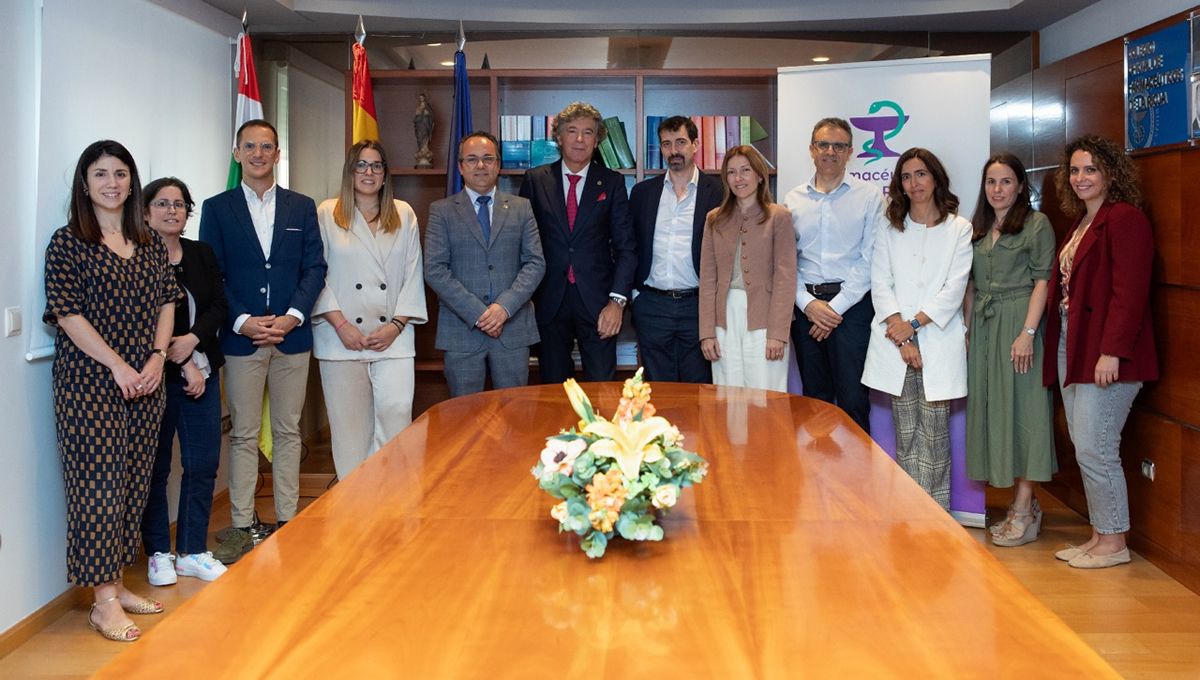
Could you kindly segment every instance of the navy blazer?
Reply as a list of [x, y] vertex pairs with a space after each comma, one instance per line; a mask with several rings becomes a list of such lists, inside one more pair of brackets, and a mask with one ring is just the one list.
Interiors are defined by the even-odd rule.
[[[633, 285], [638, 288], [644, 286], [652, 267], [654, 237], [659, 205], [664, 188], [666, 175], [662, 174], [648, 179], [635, 185], [630, 194], [630, 205], [636, 242], [637, 266]], [[718, 177], [700, 172], [698, 178], [691, 248], [693, 265], [698, 279], [700, 270], [700, 254], [706, 216], [711, 210], [719, 208], [724, 194], [723, 183]]]
[[252, 354], [257, 349], [249, 338], [233, 332], [232, 324], [241, 314], [281, 316], [293, 307], [305, 315], [305, 322], [290, 331], [278, 348], [288, 355], [312, 350], [312, 338], [310, 313], [324, 285], [326, 266], [314, 202], [311, 198], [282, 188], [276, 187], [274, 229], [270, 256], [265, 258], [251, 219], [242, 185], [205, 200], [202, 207], [200, 239], [211, 247], [224, 277], [228, 311], [221, 338], [221, 347], [226, 355], [243, 356]]
[[546, 273], [534, 296], [536, 318], [539, 325], [549, 324], [562, 304], [568, 284], [568, 268], [573, 267], [577, 287], [588, 315], [596, 320], [612, 292], [629, 298], [637, 260], [624, 176], [594, 161], [590, 165], [573, 229], [568, 229], [561, 160], [528, 170], [519, 191], [520, 196], [530, 201], [539, 230], [546, 264]]
[[[180, 336], [189, 333], [195, 334], [199, 341], [196, 349], [206, 355], [214, 372], [225, 363], [219, 340], [219, 332], [226, 322], [227, 308], [221, 273], [212, 250], [207, 244], [186, 238], [180, 238], [182, 256], [176, 271], [176, 282], [190, 294], [195, 303], [195, 322], [191, 323], [189, 305], [181, 301], [176, 304], [175, 321], [172, 336]], [[166, 362], [165, 377], [170, 382], [182, 382], [181, 367], [173, 362]]]

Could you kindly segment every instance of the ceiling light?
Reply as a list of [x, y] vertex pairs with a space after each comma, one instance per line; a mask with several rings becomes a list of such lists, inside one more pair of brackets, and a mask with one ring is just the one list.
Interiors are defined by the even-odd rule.
[[436, 43], [430, 43], [426, 45], [429, 47], [440, 47], [443, 43], [438, 42]]
[[442, 66], [452, 66], [456, 65], [454, 61], [443, 61], [439, 63]]
[[824, 63], [830, 61], [830, 57], [823, 56], [812, 57], [812, 61], [818, 63]]

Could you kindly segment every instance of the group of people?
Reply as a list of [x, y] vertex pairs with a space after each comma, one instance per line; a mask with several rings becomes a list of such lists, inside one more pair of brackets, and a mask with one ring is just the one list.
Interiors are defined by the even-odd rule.
[[[532, 346], [541, 382], [556, 383], [573, 376], [577, 346], [585, 381], [615, 378], [616, 340], [629, 304], [647, 379], [787, 390], [788, 342], [794, 345], [806, 395], [835, 403], [868, 432], [869, 387], [892, 394], [900, 465], [945, 507], [949, 494], [949, 400], [968, 395], [969, 475], [1016, 491], [1006, 517], [990, 529], [997, 545], [1018, 545], [1036, 539], [1042, 518], [1032, 488], [1055, 472], [1048, 384], [1059, 382], [1088, 495], [1093, 537], [1058, 554], [1076, 567], [1110, 566], [1130, 560], [1123, 540], [1129, 524], [1118, 437], [1140, 382], [1157, 377], [1147, 301], [1153, 245], [1129, 159], [1109, 141], [1087, 136], [1069, 145], [1058, 179], [1064, 209], [1078, 220], [1057, 252], [1049, 222], [1032, 208], [1026, 171], [1014, 156], [999, 153], [985, 163], [974, 220], [961, 218], [946, 171], [933, 152], [915, 147], [899, 157], [888, 194], [845, 173], [853, 135], [846, 120], [826, 117], [813, 127], [813, 178], [774, 204], [765, 159], [750, 145], [727, 149], [719, 177], [697, 170], [698, 130], [688, 116], [665, 118], [656, 131], [668, 170], [626, 190], [625, 178], [594, 158], [606, 131], [596, 107], [576, 101], [554, 117], [553, 131], [562, 159], [527, 171], [517, 196], [498, 190], [501, 145], [487, 132], [471, 132], [458, 145], [463, 191], [431, 204], [422, 248], [416, 212], [393, 194], [385, 148], [376, 141], [360, 141], [347, 151], [338, 196], [320, 204], [274, 183], [280, 152], [276, 130], [264, 120], [247, 121], [236, 133], [234, 155], [242, 174], [241, 184], [204, 202], [198, 242], [181, 236], [195, 205], [185, 183], [169, 176], [142, 186], [131, 154], [116, 141], [99, 141], [83, 151], [73, 176], [68, 224], [54, 233], [46, 254], [46, 323], [58, 326], [53, 374], [56, 417], [68, 508], [68, 576], [95, 591], [89, 624], [109, 640], [134, 641], [141, 632], [127, 614], [158, 614], [163, 605], [125, 589], [121, 574], [145, 549], [150, 584], [167, 585], [184, 575], [213, 580], [251, 547], [263, 406], [269, 406], [276, 527], [297, 513], [302, 408], [311, 355], [318, 359], [339, 479], [412, 422], [416, 326], [427, 322], [425, 285], [438, 295], [436, 347], [445, 353], [444, 373], [452, 396], [527, 384]], [[231, 529], [213, 552], [206, 542], [220, 448], [222, 367], [229, 414]], [[166, 488], [176, 435], [183, 467], [175, 546], [171, 551]]]

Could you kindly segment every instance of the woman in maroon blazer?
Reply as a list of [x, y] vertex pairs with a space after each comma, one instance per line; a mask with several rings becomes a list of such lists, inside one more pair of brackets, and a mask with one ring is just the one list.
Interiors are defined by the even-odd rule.
[[1058, 347], [1057, 362], [1052, 352], [1045, 352], [1044, 379], [1047, 385], [1060, 384], [1068, 427], [1082, 475], [1093, 535], [1087, 542], [1058, 551], [1056, 557], [1078, 568], [1103, 568], [1130, 562], [1124, 534], [1129, 530], [1128, 496], [1120, 456], [1120, 435], [1133, 402], [1144, 381], [1156, 380], [1158, 372], [1149, 301], [1154, 246], [1150, 223], [1138, 207], [1140, 200], [1134, 165], [1119, 146], [1108, 140], [1091, 134], [1069, 143], [1055, 180], [1064, 210], [1077, 219], [1058, 252], [1057, 269], [1050, 279], [1046, 337], [1047, 347]]

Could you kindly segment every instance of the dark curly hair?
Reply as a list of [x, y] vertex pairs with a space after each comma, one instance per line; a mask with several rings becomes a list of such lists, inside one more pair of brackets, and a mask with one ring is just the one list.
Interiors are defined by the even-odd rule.
[[911, 202], [903, 190], [901, 175], [904, 164], [913, 159], [921, 160], [933, 178], [935, 183], [933, 201], [939, 213], [938, 222], [943, 222], [951, 213], [956, 213], [960, 203], [959, 199], [950, 189], [950, 182], [948, 174], [940, 160], [928, 149], [913, 147], [901, 154], [897, 161], [888, 190], [889, 202], [886, 211], [886, 216], [891, 226], [899, 231], [904, 231], [906, 218], [911, 208]]
[[1086, 212], [1086, 205], [1076, 195], [1070, 184], [1070, 163], [1072, 155], [1078, 151], [1089, 153], [1093, 163], [1100, 171], [1107, 183], [1105, 202], [1125, 202], [1141, 208], [1141, 193], [1138, 184], [1138, 173], [1132, 161], [1120, 146], [1108, 139], [1097, 135], [1085, 135], [1070, 142], [1065, 148], [1061, 163], [1055, 174], [1055, 185], [1060, 198], [1060, 207], [1068, 216], [1077, 217]]

